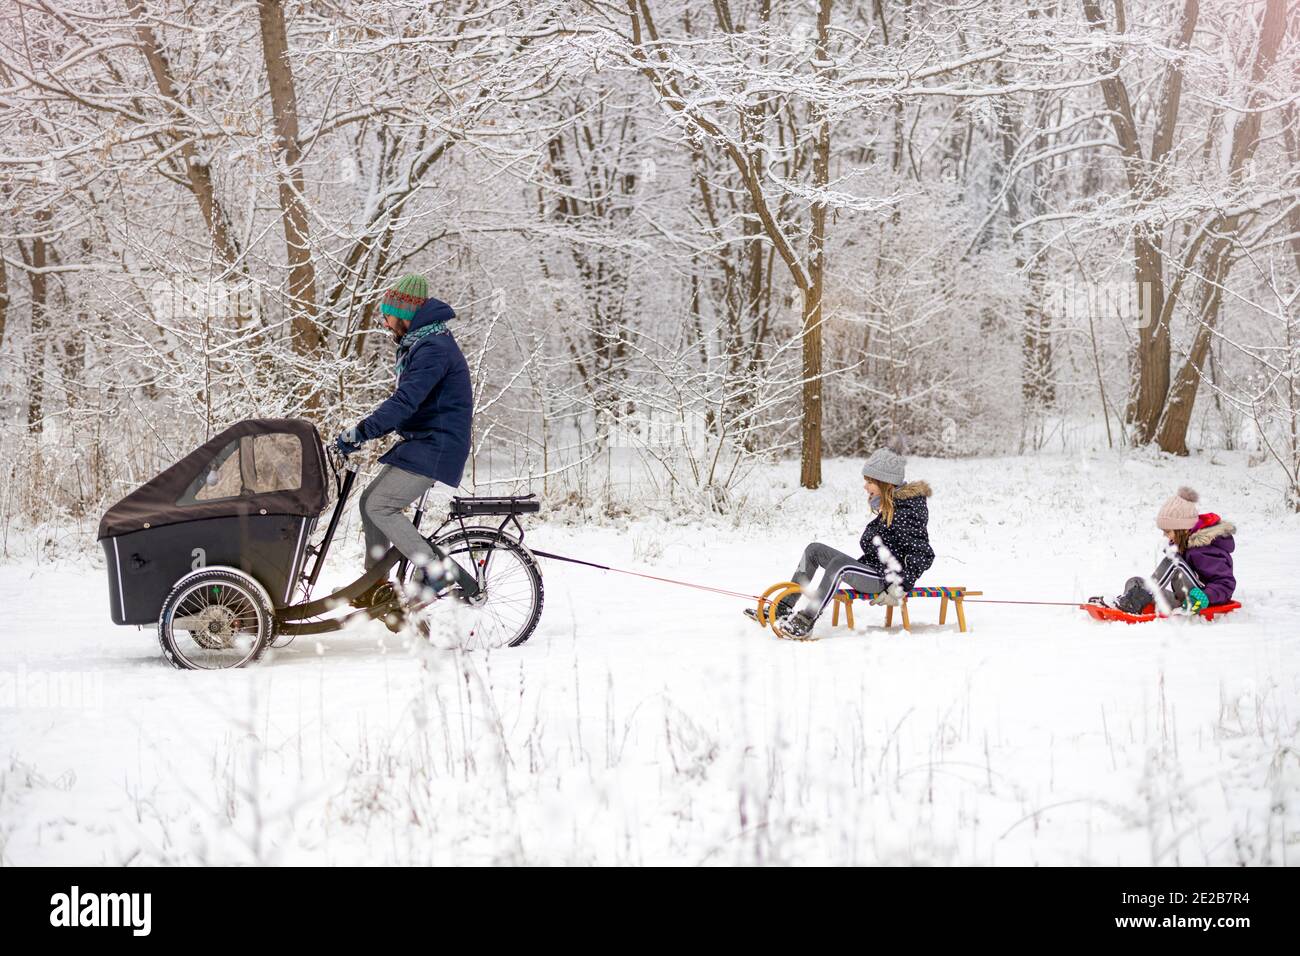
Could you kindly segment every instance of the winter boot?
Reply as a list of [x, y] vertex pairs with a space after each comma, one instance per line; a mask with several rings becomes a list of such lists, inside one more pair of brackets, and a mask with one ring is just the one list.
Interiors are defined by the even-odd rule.
[[468, 604], [477, 604], [482, 602], [482, 589], [471, 573], [466, 571], [456, 562], [449, 558], [444, 561], [435, 561], [426, 568], [417, 568], [412, 571], [410, 581], [415, 593], [438, 599], [451, 597]]
[[1115, 598], [1114, 607], [1123, 612], [1134, 615], [1141, 614], [1147, 606], [1152, 603], [1152, 596], [1141, 578], [1133, 577], [1128, 580], [1124, 593]]
[[[775, 612], [779, 617], [792, 612], [798, 598], [798, 594], [791, 594], [781, 599], [776, 605]], [[757, 613], [756, 609], [751, 607], [743, 609], [743, 613], [752, 620], [757, 620]]]
[[811, 631], [815, 623], [815, 618], [811, 617], [799, 612], [794, 612], [785, 617], [778, 619], [778, 625], [781, 631], [790, 638], [799, 639], [806, 637]]

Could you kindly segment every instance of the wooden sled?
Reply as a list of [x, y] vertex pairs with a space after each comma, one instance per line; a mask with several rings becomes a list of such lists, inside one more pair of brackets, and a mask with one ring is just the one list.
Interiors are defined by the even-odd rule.
[[[967, 596], [981, 596], [981, 591], [970, 590], [963, 586], [914, 587], [899, 605], [903, 629], [910, 632], [911, 624], [908, 609], [908, 600], [918, 598], [939, 598], [940, 602], [938, 619], [940, 625], [946, 624], [949, 605], [955, 610], [959, 631], [964, 633], [968, 630], [964, 601]], [[761, 626], [770, 627], [779, 638], [794, 640], [814, 640], [813, 636], [795, 637], [782, 630], [776, 615], [777, 607], [783, 598], [802, 594], [802, 588], [794, 582], [786, 581], [774, 585], [767, 589], [759, 599], [755, 618]], [[841, 608], [844, 612], [845, 624], [850, 630], [854, 628], [853, 601], [858, 600], [870, 600], [874, 595], [842, 589], [836, 592], [831, 603], [833, 627], [840, 624]], [[893, 628], [894, 606], [885, 605], [885, 628]]]

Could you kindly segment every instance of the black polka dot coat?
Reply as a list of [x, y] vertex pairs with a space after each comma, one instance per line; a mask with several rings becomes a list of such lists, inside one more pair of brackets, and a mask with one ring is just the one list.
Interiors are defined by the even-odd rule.
[[904, 594], [913, 587], [917, 579], [932, 565], [935, 556], [928, 537], [928, 498], [932, 492], [928, 482], [918, 480], [906, 483], [895, 489], [893, 521], [887, 526], [882, 515], [877, 515], [867, 526], [859, 542], [863, 552], [861, 563], [871, 568], [886, 581], [889, 569], [879, 556], [879, 546], [873, 542], [877, 536], [901, 566], [901, 585]]

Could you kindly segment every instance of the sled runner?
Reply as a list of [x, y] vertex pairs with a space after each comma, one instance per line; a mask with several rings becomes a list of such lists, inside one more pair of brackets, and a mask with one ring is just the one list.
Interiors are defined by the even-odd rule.
[[[98, 535], [108, 566], [111, 618], [116, 624], [156, 624], [164, 657], [181, 669], [221, 669], [254, 663], [279, 636], [329, 633], [358, 618], [382, 619], [393, 631], [408, 622], [427, 635], [430, 610], [439, 598], [456, 598], [471, 609], [464, 647], [516, 646], [525, 642], [536, 626], [544, 603], [541, 575], [533, 555], [524, 545], [519, 515], [538, 512], [541, 505], [531, 496], [453, 498], [446, 519], [427, 539], [438, 557], [452, 562], [437, 593], [409, 586], [413, 570], [394, 547], [368, 572], [331, 595], [312, 600], [312, 594], [358, 472], [356, 464], [344, 461], [342, 477], [311, 422], [298, 419], [253, 419], [233, 425], [114, 505], [102, 518]], [[330, 502], [327, 466], [333, 477], [335, 504], [321, 541], [311, 545], [318, 521]], [[385, 580], [396, 566], [396, 580], [383, 585], [364, 608], [349, 604]], [[425, 497], [418, 500], [413, 524], [419, 527], [425, 511]], [[486, 516], [502, 518], [496, 526], [465, 523]]]
[[[899, 604], [903, 629], [910, 632], [911, 627], [908, 609], [908, 600], [918, 598], [940, 598], [939, 625], [945, 625], [949, 603], [955, 608], [959, 632], [966, 633], [967, 625], [964, 602], [966, 597], [983, 595], [981, 591], [969, 590], [963, 586], [913, 587]], [[778, 607], [783, 600], [798, 596], [803, 590], [796, 582], [785, 581], [774, 585], [767, 589], [759, 599], [754, 619], [762, 626], [771, 628], [778, 637], [797, 640], [811, 640], [810, 636], [796, 637], [789, 634], [782, 628]], [[855, 600], [872, 600], [873, 595], [841, 588], [832, 597], [832, 626], [839, 626], [841, 606], [845, 613], [845, 625], [851, 630], [855, 626], [852, 605]], [[894, 606], [885, 605], [885, 628], [892, 627]]]
[[[1152, 621], [1158, 617], [1163, 618], [1170, 616], [1153, 612], [1138, 614], [1130, 614], [1118, 609], [1096, 604], [1086, 603], [1079, 606], [1095, 619], [1101, 621], [1120, 621], [1131, 624]], [[1197, 614], [1207, 620], [1213, 620], [1216, 616], [1230, 613], [1242, 607], [1239, 602], [1232, 601], [1225, 604], [1213, 605], [1198, 611]]]

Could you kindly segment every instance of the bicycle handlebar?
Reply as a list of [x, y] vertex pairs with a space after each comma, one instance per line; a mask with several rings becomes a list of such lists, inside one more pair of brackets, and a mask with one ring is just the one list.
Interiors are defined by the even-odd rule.
[[352, 458], [352, 456], [343, 454], [337, 450], [333, 443], [324, 443], [327, 454], [340, 460], [341, 464], [341, 470], [348, 472], [358, 472], [359, 466]]

